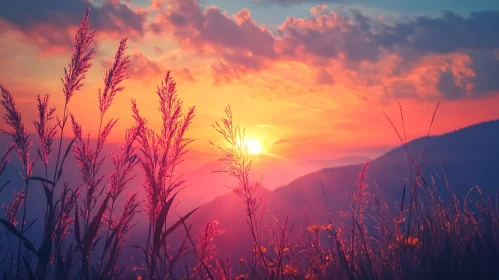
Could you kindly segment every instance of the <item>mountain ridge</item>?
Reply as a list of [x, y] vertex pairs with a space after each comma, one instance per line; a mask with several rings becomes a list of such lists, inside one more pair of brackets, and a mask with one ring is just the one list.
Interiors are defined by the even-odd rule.
[[[448, 182], [459, 198], [465, 195], [467, 191], [476, 185], [480, 186], [485, 192], [497, 192], [499, 188], [499, 156], [499, 120], [493, 120], [434, 136], [417, 138], [407, 143], [407, 147], [415, 161], [419, 162], [417, 155], [427, 146], [422, 164], [422, 173], [430, 184], [435, 184], [440, 190]], [[284, 186], [276, 188], [269, 195], [268, 212], [281, 221], [287, 220], [295, 222], [295, 228], [299, 228], [309, 223], [329, 223], [330, 213], [336, 221], [341, 220], [340, 211], [349, 210], [350, 200], [347, 191], [355, 186], [362, 164], [325, 168], [301, 176]], [[401, 145], [370, 161], [366, 178], [370, 191], [378, 194], [392, 209], [399, 209], [403, 188], [410, 183], [410, 171], [405, 150]], [[212, 213], [210, 217], [195, 214], [189, 222], [193, 225], [194, 232], [199, 231], [198, 227], [203, 225], [210, 220], [218, 220], [221, 228], [230, 226], [231, 236], [222, 238], [216, 243], [222, 253], [235, 258], [244, 253], [247, 245], [243, 239], [247, 237], [247, 225], [243, 222], [245, 217], [234, 217], [234, 215], [244, 215], [244, 207], [241, 199], [233, 195], [204, 204], [201, 211]], [[233, 210], [216, 212], [217, 207], [227, 208], [221, 204], [226, 203], [232, 206]], [[235, 224], [239, 225], [237, 229], [233, 229]]]

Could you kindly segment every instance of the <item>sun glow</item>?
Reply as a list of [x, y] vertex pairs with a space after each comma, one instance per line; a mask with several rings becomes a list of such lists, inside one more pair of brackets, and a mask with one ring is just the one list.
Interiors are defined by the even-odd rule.
[[246, 145], [248, 150], [248, 153], [253, 154], [253, 155], [260, 154], [262, 150], [262, 146], [260, 144], [258, 140], [249, 138], [244, 140], [244, 145]]

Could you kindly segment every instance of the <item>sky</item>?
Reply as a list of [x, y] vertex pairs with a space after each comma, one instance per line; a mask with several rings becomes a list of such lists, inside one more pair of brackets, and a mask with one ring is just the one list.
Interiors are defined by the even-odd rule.
[[[236, 122], [246, 129], [246, 135], [259, 141], [265, 153], [281, 158], [298, 159], [329, 159], [353, 154], [373, 156], [399, 144], [398, 138], [382, 112], [392, 118], [397, 128], [402, 129], [399, 103], [402, 108], [408, 140], [426, 135], [437, 101], [441, 102], [431, 134], [440, 134], [480, 122], [499, 118], [499, 1], [493, 0], [258, 0], [178, 0], [100, 0], [90, 2], [91, 27], [97, 31], [95, 46], [97, 52], [83, 88], [75, 94], [70, 103], [70, 111], [81, 124], [85, 133], [96, 134], [98, 127], [98, 89], [103, 87], [104, 74], [122, 38], [127, 37], [129, 45], [127, 52], [131, 57], [130, 79], [124, 81], [125, 90], [119, 93], [107, 114], [109, 118], [120, 118], [109, 141], [121, 143], [126, 128], [132, 126], [130, 100], [134, 98], [152, 127], [160, 127], [161, 120], [155, 90], [169, 69], [177, 83], [177, 90], [185, 108], [196, 105], [196, 116], [187, 136], [196, 140], [191, 147], [194, 152], [210, 155], [216, 152], [208, 143], [222, 140], [210, 125], [224, 116], [224, 107], [230, 105]], [[71, 57], [73, 36], [87, 4], [86, 0], [6, 0], [0, 10], [0, 83], [12, 92], [27, 124], [37, 116], [35, 103], [37, 94], [50, 94], [50, 102], [62, 111], [64, 100], [60, 78]]]

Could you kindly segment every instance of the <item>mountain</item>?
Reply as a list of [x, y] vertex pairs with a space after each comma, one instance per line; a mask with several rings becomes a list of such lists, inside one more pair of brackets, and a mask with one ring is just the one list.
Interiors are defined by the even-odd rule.
[[[442, 135], [420, 138], [407, 143], [407, 149], [418, 164], [424, 151], [421, 169], [426, 181], [430, 184], [435, 184], [439, 190], [443, 191], [447, 181], [459, 199], [463, 197], [469, 189], [477, 185], [486, 193], [497, 192], [499, 188], [499, 119], [475, 125]], [[334, 219], [340, 219], [340, 211], [349, 209], [350, 199], [346, 192], [353, 188], [358, 180], [362, 165], [346, 166], [322, 169], [300, 177], [286, 185], [278, 188], [268, 194], [268, 212], [282, 222], [287, 218], [295, 223], [295, 230], [300, 228], [307, 223], [307, 215], [312, 223], [327, 223], [329, 211]], [[227, 195], [204, 205], [188, 222], [193, 225], [194, 232], [200, 232], [200, 227], [210, 220], [219, 220], [221, 228], [227, 229], [225, 236], [214, 240], [223, 256], [234, 256], [245, 254], [248, 247], [238, 247], [248, 242], [247, 226], [244, 219], [244, 208], [242, 200], [234, 195]], [[371, 192], [376, 192], [379, 186], [380, 195], [387, 203], [390, 208], [399, 209], [403, 187], [410, 184], [410, 171], [405, 149], [401, 146], [369, 162], [366, 180]]]
[[[204, 203], [209, 202], [218, 197], [233, 197], [228, 187], [235, 185], [237, 181], [224, 173], [212, 173], [224, 167], [224, 163], [192, 151], [187, 154], [188, 158], [175, 170], [178, 175], [182, 174], [182, 178], [186, 180], [185, 189], [177, 195], [175, 212], [185, 213]], [[293, 160], [277, 158], [261, 154], [254, 162], [255, 178], [264, 178], [265, 187], [271, 190], [288, 183], [300, 176], [325, 167], [347, 164], [353, 161], [362, 162], [366, 158], [358, 157], [335, 159], [327, 161], [303, 162]], [[42, 235], [36, 233], [41, 231], [43, 217], [40, 213], [45, 213], [45, 195], [38, 182], [31, 182], [27, 202], [28, 206], [27, 221], [39, 220], [30, 229], [27, 236], [38, 246], [41, 241]], [[10, 161], [0, 179], [0, 186], [5, 182], [10, 181], [0, 195], [0, 204], [7, 204], [11, 202], [14, 193], [24, 188], [24, 183], [19, 173], [21, 166], [18, 156], [13, 152]], [[68, 183], [71, 188], [81, 187], [81, 175], [78, 165], [71, 151], [65, 163], [61, 180]], [[113, 143], [107, 143], [100, 155], [108, 155], [100, 171], [103, 174], [110, 172], [113, 168], [110, 156], [118, 151], [120, 145]], [[141, 185], [142, 177], [142, 172], [138, 166], [134, 172], [137, 176], [126, 187], [126, 192], [139, 192], [139, 199], [144, 199], [144, 192]], [[0, 134], [0, 153], [6, 150], [10, 143], [10, 137], [4, 134]], [[34, 145], [30, 149], [32, 156], [36, 155], [36, 150], [39, 146], [37, 135], [30, 135]], [[33, 172], [35, 177], [45, 173], [42, 166], [38, 161]], [[63, 138], [63, 145], [64, 149], [69, 145], [71, 139]], [[144, 231], [138, 226], [134, 234], [142, 236]], [[144, 213], [139, 213], [137, 220], [146, 219]], [[54, 151], [51, 159], [52, 161], [58, 151]], [[61, 190], [59, 187], [56, 191], [56, 198]], [[116, 208], [121, 208], [121, 199]], [[53, 174], [53, 170], [49, 169], [49, 174]], [[233, 215], [237, 217], [244, 217], [241, 215]], [[0, 211], [0, 218], [4, 212]], [[226, 210], [230, 212], [230, 207]]]
[[[262, 220], [267, 224], [273, 223], [273, 216], [282, 222], [287, 218], [294, 223], [294, 235], [307, 223], [307, 218], [314, 223], [326, 223], [330, 212], [334, 219], [340, 219], [340, 210], [348, 210], [350, 199], [346, 192], [355, 186], [362, 164], [367, 159], [360, 157], [343, 158], [324, 161], [295, 161], [272, 158], [264, 155], [255, 161], [251, 181], [263, 180], [263, 188], [258, 193], [267, 197], [268, 215]], [[425, 137], [408, 142], [407, 147], [415, 161], [419, 162], [423, 149], [425, 151], [422, 163], [422, 171], [427, 182], [433, 183], [443, 190], [446, 180], [460, 198], [472, 187], [478, 185], [487, 193], [498, 191], [499, 184], [499, 120], [475, 125], [439, 136]], [[200, 205], [203, 201], [207, 201], [187, 222], [192, 225], [192, 234], [197, 236], [208, 221], [219, 220], [219, 228], [227, 230], [223, 235], [214, 239], [221, 257], [239, 258], [247, 253], [251, 240], [245, 219], [246, 211], [243, 201], [224, 186], [234, 185], [236, 181], [227, 174], [211, 172], [223, 168], [223, 163], [216, 161], [210, 161], [190, 169], [187, 162], [179, 170], [187, 181], [187, 188], [179, 197], [176, 212], [183, 213]], [[367, 173], [366, 181], [374, 193], [379, 185], [380, 195], [390, 207], [399, 206], [404, 184], [409, 184], [410, 172], [404, 147], [399, 147], [371, 161]], [[2, 177], [0, 183], [12, 178], [11, 184], [2, 192], [0, 202], [8, 203], [12, 197], [12, 191], [22, 189], [22, 182], [18, 176], [19, 162], [17, 155], [12, 154], [13, 160]], [[30, 187], [28, 220], [43, 219], [44, 207], [43, 190], [34, 183]], [[71, 186], [77, 186], [81, 177], [73, 157], [69, 157], [67, 167], [64, 171], [64, 180], [69, 181]], [[39, 223], [35, 223], [27, 234], [37, 247], [40, 243]], [[131, 243], [136, 244], [141, 242], [144, 235], [144, 227], [139, 225], [133, 230]], [[184, 234], [182, 230], [178, 230], [171, 235], [170, 244], [178, 244]], [[129, 186], [127, 190], [142, 192], [139, 175]], [[111, 144], [106, 147], [106, 154], [117, 151], [118, 145]], [[4, 150], [7, 144], [4, 138], [0, 137], [0, 145]], [[110, 170], [112, 166], [108, 163], [103, 167], [103, 171]], [[140, 222], [145, 219], [142, 212], [137, 218]], [[34, 174], [39, 174], [39, 168]]]
[[[252, 175], [254, 180], [261, 180], [266, 189], [272, 190], [290, 183], [295, 179], [309, 173], [323, 168], [340, 166], [354, 164], [359, 164], [365, 162], [370, 159], [360, 156], [354, 156], [344, 157], [328, 160], [301, 161], [297, 160], [278, 158], [263, 154], [257, 156], [252, 165]], [[223, 169], [226, 163], [219, 161], [211, 161], [198, 168], [182, 174], [186, 181], [187, 188], [183, 198], [200, 203], [206, 203], [220, 196], [230, 193], [229, 187], [234, 186], [238, 181], [222, 172], [215, 172]]]

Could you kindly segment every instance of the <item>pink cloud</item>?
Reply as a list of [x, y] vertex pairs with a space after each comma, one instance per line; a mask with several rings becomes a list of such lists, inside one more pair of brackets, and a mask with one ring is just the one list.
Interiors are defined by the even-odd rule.
[[178, 76], [179, 78], [184, 80], [187, 81], [196, 81], [192, 73], [189, 69], [184, 67], [184, 68], [181, 69], [177, 71], [174, 71], [173, 74]]
[[321, 5], [317, 5], [312, 8], [311, 11], [312, 14], [317, 15], [321, 14], [327, 10], [327, 5], [323, 4], [319, 4]]
[[[130, 59], [130, 67], [129, 69], [130, 79], [144, 82], [148, 83], [152, 80], [160, 80], [167, 70], [171, 70], [174, 77], [180, 79], [187, 81], [195, 81], [194, 75], [192, 73], [189, 69], [185, 67], [172, 69], [168, 68], [163, 64], [159, 61], [150, 58], [140, 51], [136, 49], [131, 52]], [[110, 68], [112, 61], [107, 59], [101, 61], [101, 65], [106, 68]]]
[[[194, 0], [168, 1], [149, 28], [158, 35], [171, 34], [183, 48], [199, 55], [216, 58], [211, 67], [214, 84], [218, 85], [243, 79], [250, 74], [259, 73], [287, 63], [306, 65], [315, 76], [313, 82], [324, 86], [340, 84], [357, 92], [369, 92], [377, 98], [470, 98], [487, 95], [485, 93], [475, 94], [472, 89], [499, 90], [499, 84], [491, 83], [475, 74], [499, 73], [499, 59], [495, 58], [488, 64], [484, 58], [488, 52], [499, 49], [499, 41], [488, 38], [476, 27], [485, 23], [478, 20], [481, 14], [492, 25], [499, 17], [499, 13], [487, 12], [473, 14], [466, 18], [447, 13], [439, 17], [417, 17], [403, 21], [384, 22], [384, 18], [370, 18], [355, 10], [349, 10], [341, 14], [329, 11], [325, 5], [318, 5], [311, 10], [312, 15], [307, 18], [288, 17], [274, 32], [254, 21], [248, 8], [230, 16], [225, 12], [214, 6], [203, 8]], [[438, 40], [436, 30], [452, 29], [456, 20], [463, 25], [463, 30], [449, 30], [450, 34], [468, 35], [476, 39], [471, 43], [461, 37], [452, 38], [452, 44]], [[475, 48], [486, 49], [486, 54], [473, 53]], [[431, 63], [426, 59], [431, 56]]]
[[[211, 67], [214, 74], [221, 75], [223, 74], [234, 77], [251, 70], [260, 70], [267, 62], [277, 58], [274, 48], [275, 39], [267, 28], [258, 25], [251, 17], [249, 10], [244, 9], [230, 17], [216, 7], [211, 6], [203, 11], [195, 0], [187, 0], [185, 1], [169, 1], [165, 11], [158, 16], [150, 28], [155, 34], [171, 33], [184, 48], [195, 51], [201, 54], [209, 55], [220, 54], [222, 59]], [[221, 78], [226, 82], [229, 78]]]
[[334, 80], [331, 74], [331, 73], [324, 69], [320, 69], [317, 75], [317, 83], [320, 84], [334, 84]]
[[142, 53], [138, 51], [134, 51], [131, 57], [131, 61], [130, 74], [132, 77], [142, 78], [159, 76], [163, 75], [166, 71], [164, 67], [159, 63], [150, 59]]
[[[159, 77], [165, 73], [166, 69], [158, 62], [150, 59], [144, 54], [138, 50], [133, 50], [130, 56], [130, 66], [128, 71], [130, 78], [136, 80], [153, 79]], [[110, 59], [106, 59], [101, 61], [101, 65], [106, 69], [111, 66], [112, 60]]]

